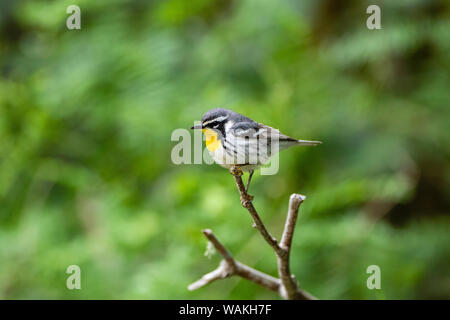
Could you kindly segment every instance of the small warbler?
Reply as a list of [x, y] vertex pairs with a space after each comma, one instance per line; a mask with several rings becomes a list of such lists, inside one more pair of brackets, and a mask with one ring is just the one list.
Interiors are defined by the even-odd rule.
[[228, 109], [216, 108], [208, 111], [202, 117], [201, 124], [193, 126], [191, 129], [201, 129], [206, 138], [206, 146], [214, 161], [221, 166], [229, 169], [234, 166], [238, 166], [244, 171], [248, 171], [249, 173], [246, 190], [248, 190], [254, 170], [267, 163], [274, 154], [284, 149], [294, 146], [315, 146], [322, 143], [318, 141], [298, 140], [283, 134], [278, 130], [271, 127], [255, 121], [245, 116]]

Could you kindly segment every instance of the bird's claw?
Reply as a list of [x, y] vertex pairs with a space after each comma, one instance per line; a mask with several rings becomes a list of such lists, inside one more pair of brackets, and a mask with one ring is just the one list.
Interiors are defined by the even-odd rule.
[[231, 170], [229, 170], [232, 175], [237, 176], [242, 176], [243, 174], [243, 173], [242, 169], [238, 166], [234, 166], [229, 169]]

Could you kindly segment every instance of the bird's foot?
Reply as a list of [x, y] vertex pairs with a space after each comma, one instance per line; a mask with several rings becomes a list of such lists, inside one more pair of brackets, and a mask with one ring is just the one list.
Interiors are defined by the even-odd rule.
[[232, 175], [237, 176], [242, 176], [243, 174], [243, 173], [242, 169], [238, 166], [232, 166], [229, 170]]

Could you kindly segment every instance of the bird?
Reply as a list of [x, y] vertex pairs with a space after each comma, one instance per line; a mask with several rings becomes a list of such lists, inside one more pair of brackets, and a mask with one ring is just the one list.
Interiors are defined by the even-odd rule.
[[246, 193], [248, 191], [253, 174], [255, 170], [268, 163], [271, 157], [281, 150], [295, 146], [315, 146], [321, 144], [321, 141], [298, 140], [283, 134], [278, 130], [269, 126], [255, 121], [241, 114], [225, 108], [215, 108], [208, 111], [202, 116], [200, 124], [192, 126], [191, 129], [201, 130], [205, 136], [205, 144], [210, 154], [216, 163], [225, 168], [229, 169], [234, 166], [238, 166], [243, 171], [249, 172], [249, 176], [246, 187]]

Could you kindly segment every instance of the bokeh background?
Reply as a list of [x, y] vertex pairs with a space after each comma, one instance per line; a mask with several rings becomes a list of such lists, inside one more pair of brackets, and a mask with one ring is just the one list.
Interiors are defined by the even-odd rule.
[[[219, 256], [204, 257], [206, 242], [200, 230], [210, 227], [236, 257], [251, 266], [276, 276], [276, 261], [273, 253], [251, 226], [250, 216], [241, 206], [232, 176], [216, 165], [174, 165], [170, 158], [172, 148], [171, 133], [175, 128], [189, 128], [208, 108], [227, 107], [302, 139], [323, 140], [321, 147], [292, 149], [281, 152], [279, 173], [272, 176], [255, 175], [252, 186], [256, 207], [273, 234], [279, 238], [291, 192], [306, 194], [292, 250], [292, 269], [303, 288], [323, 299], [385, 299], [450, 298], [450, 168], [449, 164], [450, 86], [450, 3], [434, 0], [383, 1], [291, 0], [180, 0], [158, 1], [136, 0], [99, 0], [41, 1], [1, 0], [0, 13], [0, 298], [5, 299], [176, 299], [279, 299], [274, 293], [235, 277], [190, 293], [186, 286], [217, 266]], [[366, 29], [366, 7], [371, 4], [380, 5], [382, 30]], [[81, 290], [67, 290], [65, 269], [72, 264], [81, 266]], [[82, 30], [66, 29], [66, 7], [72, 4], [80, 5]], [[367, 266], [374, 264], [381, 267], [381, 291], [366, 288]]]

